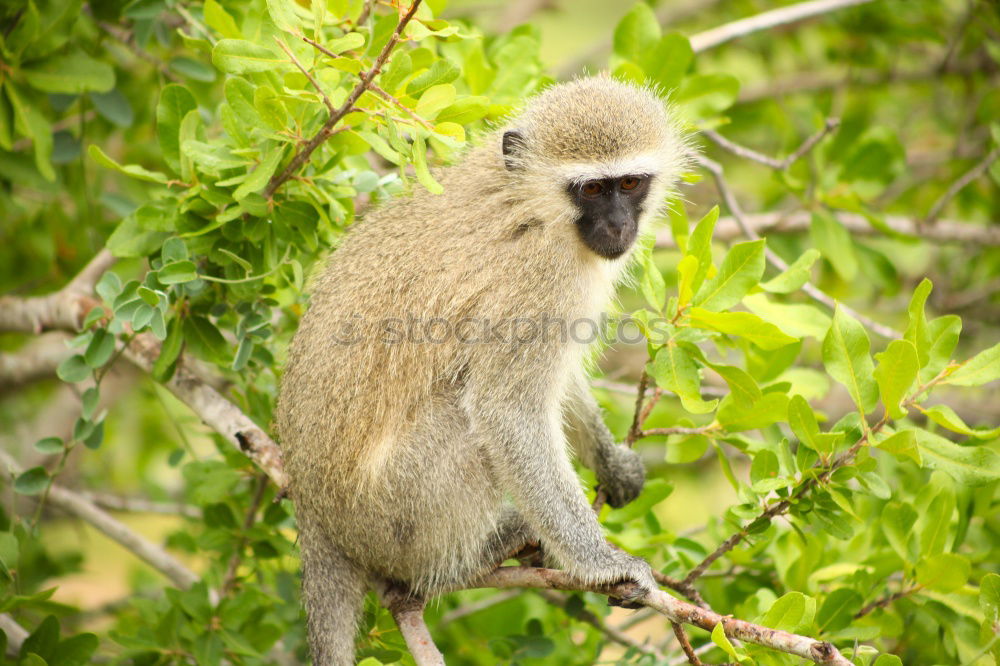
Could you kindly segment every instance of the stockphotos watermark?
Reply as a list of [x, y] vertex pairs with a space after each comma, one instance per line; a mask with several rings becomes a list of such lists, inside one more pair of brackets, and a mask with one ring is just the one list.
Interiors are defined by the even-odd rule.
[[605, 344], [623, 343], [636, 344], [647, 341], [646, 331], [653, 332], [664, 331], [670, 320], [663, 318], [650, 318], [642, 321], [630, 315], [613, 315], [603, 314], [597, 319], [588, 318], [568, 319], [543, 313], [539, 315], [513, 318], [465, 317], [454, 319], [439, 317], [420, 317], [415, 315], [372, 318], [356, 313], [341, 318], [335, 326], [332, 338], [336, 345], [355, 345], [365, 343], [374, 343], [386, 345], [431, 345], [457, 342], [466, 345], [500, 345], [519, 346], [538, 343], [568, 343], [589, 344], [599, 341]]

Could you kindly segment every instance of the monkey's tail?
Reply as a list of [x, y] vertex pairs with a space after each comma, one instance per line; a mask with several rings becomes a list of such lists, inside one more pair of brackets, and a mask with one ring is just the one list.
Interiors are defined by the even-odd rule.
[[314, 666], [353, 666], [355, 662], [355, 641], [358, 623], [368, 586], [365, 573], [345, 557], [340, 550], [321, 537], [314, 539], [305, 531], [300, 531], [303, 572], [303, 589], [308, 618], [308, 631]]

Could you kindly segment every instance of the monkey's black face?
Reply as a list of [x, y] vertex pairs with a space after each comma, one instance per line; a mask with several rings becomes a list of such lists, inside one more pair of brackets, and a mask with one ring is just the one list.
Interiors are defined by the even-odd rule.
[[637, 174], [614, 178], [589, 180], [580, 184], [574, 184], [569, 187], [569, 193], [580, 212], [576, 224], [581, 237], [585, 244], [598, 255], [608, 259], [618, 258], [630, 248], [637, 236], [638, 222], [649, 187], [649, 175]]

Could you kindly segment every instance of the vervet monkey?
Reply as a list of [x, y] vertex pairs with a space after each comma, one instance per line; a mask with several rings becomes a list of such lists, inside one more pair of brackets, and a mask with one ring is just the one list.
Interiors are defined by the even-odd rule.
[[[444, 194], [416, 191], [388, 202], [348, 232], [315, 283], [310, 306], [291, 345], [279, 402], [278, 424], [299, 525], [310, 642], [317, 666], [353, 664], [356, 626], [366, 590], [373, 581], [395, 581], [421, 598], [474, 581], [531, 541], [539, 541], [545, 555], [588, 584], [635, 581], [643, 592], [656, 588], [649, 564], [609, 545], [589, 504], [566, 451], [571, 443], [584, 464], [594, 469], [612, 507], [636, 498], [646, 475], [637, 454], [615, 443], [588, 388], [584, 366], [588, 345], [564, 335], [551, 322], [597, 321], [609, 303], [632, 250], [684, 166], [685, 143], [663, 100], [649, 90], [602, 76], [554, 85], [535, 97], [506, 126], [489, 134], [459, 162], [438, 173]], [[498, 327], [513, 333], [502, 340], [481, 333]]]

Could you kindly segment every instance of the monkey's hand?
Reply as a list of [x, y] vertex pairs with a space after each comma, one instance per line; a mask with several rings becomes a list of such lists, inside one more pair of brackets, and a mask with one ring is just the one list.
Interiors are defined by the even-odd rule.
[[621, 507], [635, 499], [640, 493], [643, 487], [646, 473], [639, 454], [632, 449], [617, 445], [608, 448], [602, 457], [596, 471], [597, 478], [601, 488], [606, 494], [608, 504], [615, 508]]
[[633, 609], [642, 607], [640, 600], [646, 596], [650, 591], [658, 589], [651, 567], [644, 559], [630, 555], [622, 551], [615, 550], [616, 568], [621, 567], [621, 573], [617, 578], [612, 577], [611, 584], [618, 585], [626, 584], [627, 593], [623, 595], [609, 598], [609, 605]]

